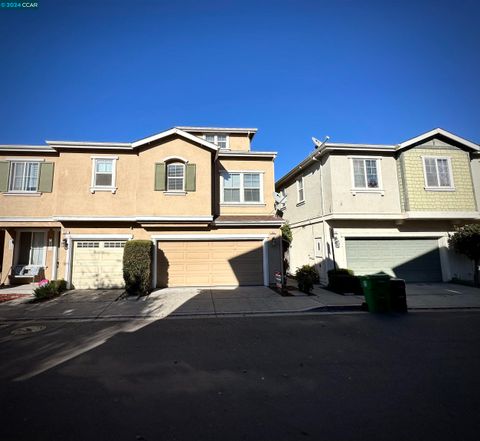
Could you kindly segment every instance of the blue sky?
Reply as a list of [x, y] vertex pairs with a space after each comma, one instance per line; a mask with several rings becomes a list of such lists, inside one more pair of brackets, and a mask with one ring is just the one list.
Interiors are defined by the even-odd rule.
[[480, 143], [480, 3], [476, 1], [302, 1], [146, 1], [55, 1], [38, 0], [39, 8], [29, 10], [0, 10], [0, 143], [42, 144], [45, 139], [112, 141], [131, 141], [176, 125], [197, 125], [258, 127], [259, 131], [253, 145], [256, 150], [278, 150], [276, 173], [277, 179], [312, 150], [311, 135], [321, 139], [328, 134], [334, 142], [396, 143], [438, 126]]

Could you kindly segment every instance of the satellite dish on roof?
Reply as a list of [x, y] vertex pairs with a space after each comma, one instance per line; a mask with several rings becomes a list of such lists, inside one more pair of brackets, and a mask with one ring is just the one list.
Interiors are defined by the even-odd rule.
[[281, 194], [283, 193], [279, 193], [275, 192], [272, 194], [274, 195], [274, 199], [276, 203], [282, 203], [285, 197], [285, 196]]
[[324, 146], [326, 143], [330, 138], [329, 136], [326, 136], [323, 142], [314, 137], [312, 137], [312, 140], [315, 145], [315, 148], [318, 149]]

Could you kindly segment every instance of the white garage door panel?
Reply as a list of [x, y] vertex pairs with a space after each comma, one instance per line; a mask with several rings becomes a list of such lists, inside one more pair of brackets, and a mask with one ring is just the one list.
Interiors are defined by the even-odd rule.
[[159, 242], [159, 247], [157, 263], [158, 281], [159, 286], [182, 286], [261, 285], [263, 281], [263, 254], [261, 241], [193, 241], [187, 242], [173, 241], [171, 242]]
[[120, 288], [124, 286], [123, 275], [123, 246], [126, 241], [75, 241], [73, 255], [72, 282], [75, 289]]
[[395, 239], [383, 238], [376, 238], [362, 239], [346, 238], [347, 267], [351, 269], [358, 275], [379, 273], [383, 272], [410, 282], [441, 282], [442, 278], [438, 239], [416, 238]]

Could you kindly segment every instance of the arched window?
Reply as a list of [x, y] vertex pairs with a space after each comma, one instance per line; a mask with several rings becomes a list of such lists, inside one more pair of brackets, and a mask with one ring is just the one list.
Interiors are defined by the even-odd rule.
[[172, 162], [167, 164], [167, 191], [185, 191], [185, 164], [178, 162]]

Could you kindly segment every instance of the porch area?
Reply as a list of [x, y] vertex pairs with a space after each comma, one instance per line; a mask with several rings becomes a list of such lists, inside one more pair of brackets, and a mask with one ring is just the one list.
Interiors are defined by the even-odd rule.
[[60, 239], [60, 228], [20, 228], [8, 228], [0, 229], [0, 250], [2, 250], [0, 262], [0, 287], [11, 286], [26, 286], [44, 279], [53, 279], [57, 278], [59, 262], [58, 262]]

